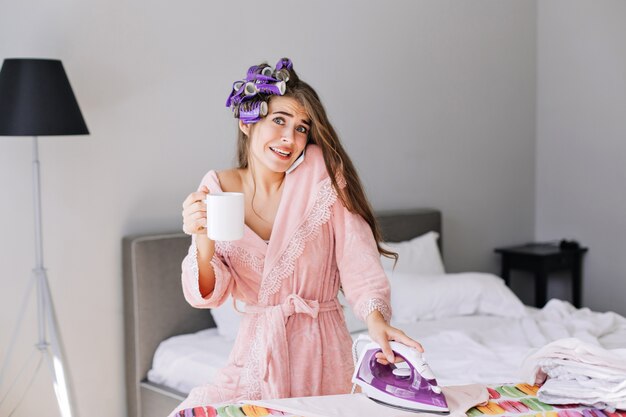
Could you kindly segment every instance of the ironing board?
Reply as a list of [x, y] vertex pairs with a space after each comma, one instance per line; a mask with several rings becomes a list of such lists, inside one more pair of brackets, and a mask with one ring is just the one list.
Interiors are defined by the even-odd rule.
[[[486, 404], [473, 407], [466, 411], [467, 417], [501, 417], [602, 417], [626, 417], [626, 410], [621, 410], [610, 412], [592, 407], [577, 405], [551, 405], [540, 402], [536, 396], [539, 387], [526, 384], [507, 384], [487, 387], [489, 399]], [[284, 407], [280, 405], [280, 400], [264, 402], [266, 404], [272, 404], [272, 408], [260, 405], [260, 402], [244, 402], [194, 408], [180, 411], [176, 416], [183, 417], [258, 417], [278, 415], [288, 417], [308, 417], [310, 416], [288, 412], [290, 407]], [[438, 414], [418, 413], [404, 413], [397, 410], [397, 416], [435, 416]], [[307, 397], [310, 404], [314, 404], [324, 397]], [[320, 415], [316, 411], [314, 415]]]

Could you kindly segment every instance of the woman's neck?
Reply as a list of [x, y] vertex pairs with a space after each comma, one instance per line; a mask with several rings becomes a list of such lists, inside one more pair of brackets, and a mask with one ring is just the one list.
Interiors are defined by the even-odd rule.
[[254, 170], [250, 165], [243, 173], [243, 179], [249, 188], [255, 188], [257, 192], [261, 192], [265, 195], [271, 195], [281, 190], [284, 181], [285, 175], [284, 173], [278, 173], [271, 171], [264, 167], [256, 167]]

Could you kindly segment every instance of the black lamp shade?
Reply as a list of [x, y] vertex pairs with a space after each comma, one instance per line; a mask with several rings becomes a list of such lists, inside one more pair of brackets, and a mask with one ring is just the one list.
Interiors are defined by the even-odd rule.
[[5, 59], [0, 72], [0, 136], [37, 136], [60, 135], [80, 135], [89, 133], [61, 61], [46, 59]]

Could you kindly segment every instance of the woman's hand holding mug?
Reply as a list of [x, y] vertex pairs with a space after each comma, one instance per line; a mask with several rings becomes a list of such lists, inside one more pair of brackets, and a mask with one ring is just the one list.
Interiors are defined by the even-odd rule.
[[188, 234], [194, 234], [200, 236], [207, 236], [210, 240], [229, 241], [242, 239], [244, 232], [244, 195], [239, 192], [219, 192], [211, 194], [207, 186], [202, 186], [199, 191], [189, 194], [183, 204], [183, 231]]
[[207, 231], [207, 220], [206, 199], [210, 191], [207, 186], [202, 186], [199, 191], [189, 194], [183, 203], [183, 209], [182, 213], [183, 221], [183, 231], [189, 235], [196, 234], [206, 235]]

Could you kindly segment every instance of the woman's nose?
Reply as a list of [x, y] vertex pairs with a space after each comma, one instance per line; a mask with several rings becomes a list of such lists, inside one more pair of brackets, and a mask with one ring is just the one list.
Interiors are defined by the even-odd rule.
[[292, 142], [294, 137], [294, 135], [291, 129], [284, 129], [282, 133], [282, 138], [280, 139], [284, 142]]

